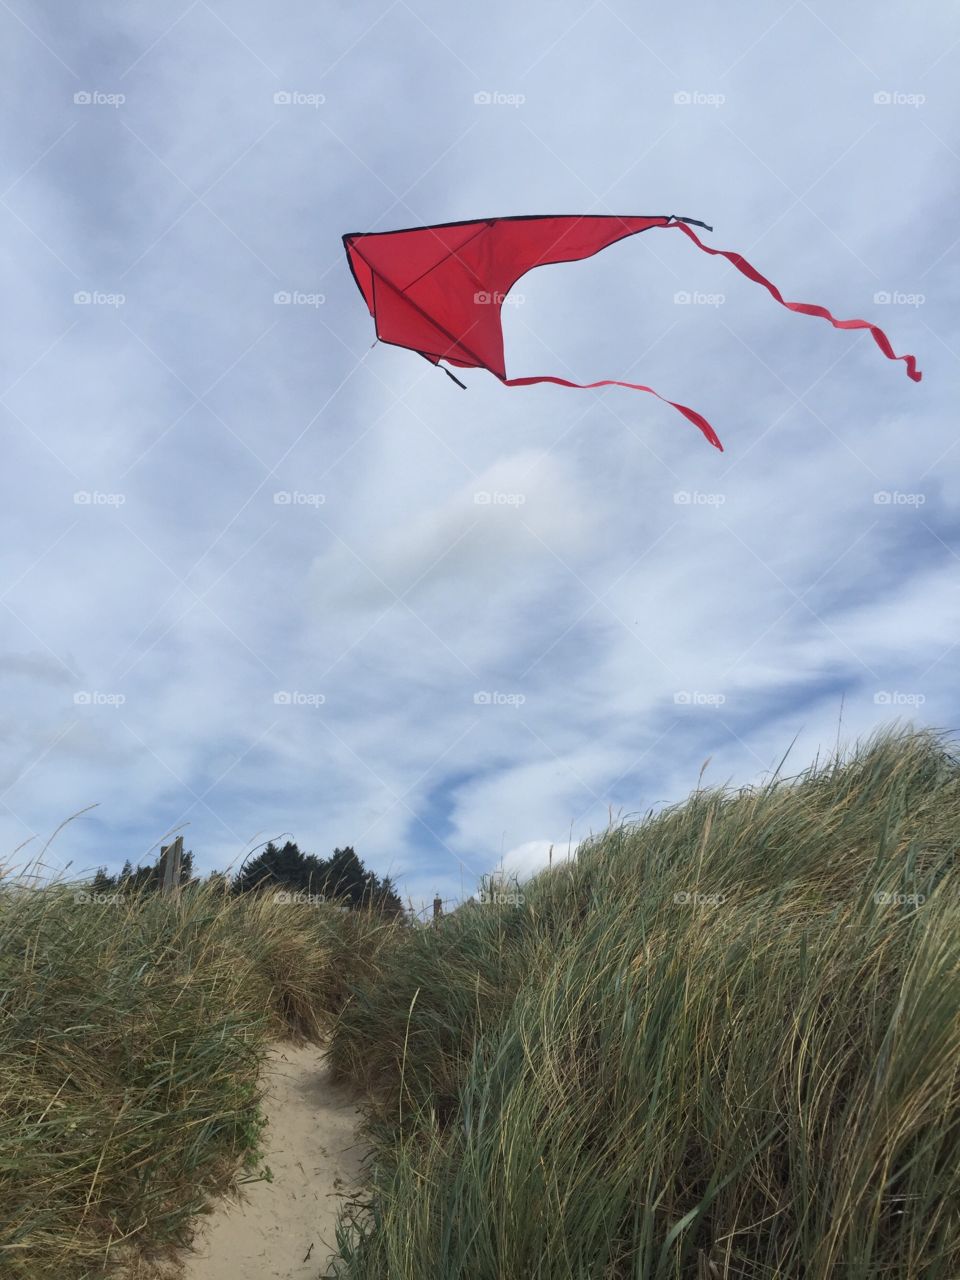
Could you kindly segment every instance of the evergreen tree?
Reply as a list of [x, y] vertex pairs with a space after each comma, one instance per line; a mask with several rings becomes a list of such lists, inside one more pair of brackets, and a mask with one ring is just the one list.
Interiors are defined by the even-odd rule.
[[[156, 891], [162, 888], [163, 878], [162, 854], [154, 864], [140, 865], [133, 867], [129, 859], [125, 861], [119, 875], [115, 877], [108, 876], [104, 868], [99, 869], [93, 881], [93, 891], [98, 893], [118, 891], [129, 893]], [[185, 851], [181, 857], [180, 870], [180, 886], [185, 885], [193, 879], [193, 851]]]
[[352, 847], [336, 848], [330, 858], [322, 860], [311, 854], [303, 854], [295, 842], [287, 841], [280, 849], [272, 841], [248, 864], [241, 868], [232, 885], [233, 892], [240, 893], [278, 887], [318, 895], [355, 909], [367, 907], [395, 918], [404, 916], [403, 906], [389, 877], [381, 881], [374, 873], [367, 870]]
[[315, 855], [303, 855], [294, 842], [288, 841], [280, 849], [271, 841], [254, 860], [244, 866], [235, 878], [233, 885], [234, 893], [247, 892], [257, 888], [280, 887], [315, 893], [321, 892], [322, 867]]
[[369, 895], [369, 876], [359, 858], [351, 846], [341, 849], [337, 847], [324, 868], [322, 892], [329, 898], [340, 901], [344, 901], [353, 906], [360, 906]]
[[115, 877], [108, 875], [105, 867], [100, 867], [97, 871], [94, 877], [91, 888], [92, 893], [97, 894], [111, 894], [116, 888], [117, 881]]

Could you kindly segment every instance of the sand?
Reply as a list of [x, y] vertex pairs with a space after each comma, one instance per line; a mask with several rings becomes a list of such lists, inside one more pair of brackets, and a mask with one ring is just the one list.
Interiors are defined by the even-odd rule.
[[271, 1169], [274, 1181], [249, 1184], [240, 1189], [240, 1200], [226, 1199], [215, 1204], [213, 1213], [202, 1218], [191, 1250], [182, 1260], [182, 1280], [316, 1280], [325, 1275], [335, 1247], [334, 1229], [341, 1198], [358, 1186], [363, 1152], [356, 1135], [359, 1116], [355, 1098], [344, 1088], [330, 1083], [322, 1051], [315, 1046], [294, 1047], [283, 1043], [272, 1048], [266, 1069], [264, 1110], [269, 1123], [264, 1133], [264, 1163]]

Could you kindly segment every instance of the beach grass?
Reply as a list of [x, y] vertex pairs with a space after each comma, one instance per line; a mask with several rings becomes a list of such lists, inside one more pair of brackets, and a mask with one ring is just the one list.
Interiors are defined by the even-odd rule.
[[575, 859], [522, 885], [520, 905], [478, 905], [453, 914], [438, 929], [403, 939], [403, 951], [359, 984], [336, 1024], [331, 1052], [344, 1073], [382, 1090], [370, 1128], [379, 1150], [365, 1212], [342, 1236], [341, 1277], [598, 1278], [734, 1277], [953, 1280], [960, 1274], [960, 913], [956, 860], [960, 836], [960, 767], [938, 735], [894, 731], [868, 741], [850, 756], [753, 789], [700, 790], [684, 803], [589, 840]]
[[211, 1198], [244, 1180], [265, 1175], [259, 1160], [261, 1128], [261, 1068], [271, 1041], [286, 1037], [319, 1040], [338, 1003], [343, 949], [356, 953], [365, 922], [329, 907], [279, 905], [269, 897], [233, 898], [206, 884], [186, 887], [177, 900], [154, 893], [95, 895], [82, 883], [26, 887], [22, 877], [0, 880], [0, 1276], [21, 1280], [77, 1280], [118, 1269], [189, 1238], [192, 1221]]
[[186, 886], [178, 900], [148, 893], [99, 899], [80, 883], [28, 887], [19, 876], [0, 877], [0, 1276], [18, 1280], [79, 1280], [126, 1275], [190, 1235], [198, 1214], [223, 1190], [262, 1176], [261, 1070], [270, 1043], [283, 1036], [325, 1043], [335, 1072], [365, 1098], [368, 1182], [343, 1210], [332, 1273], [342, 1280], [735, 1280], [955, 1280], [960, 1274], [960, 766], [948, 736], [894, 728], [790, 778], [779, 775], [754, 788], [699, 788], [685, 801], [594, 835], [570, 858], [520, 884], [500, 882], [434, 925], [415, 926], [325, 904], [279, 903], [271, 894], [234, 897], [207, 883]]

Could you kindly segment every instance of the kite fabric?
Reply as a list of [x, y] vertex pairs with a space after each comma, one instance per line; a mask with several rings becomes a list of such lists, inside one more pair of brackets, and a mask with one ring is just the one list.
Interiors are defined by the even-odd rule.
[[[458, 368], [485, 368], [509, 387], [548, 383], [581, 389], [613, 385], [648, 392], [670, 404], [703, 433], [709, 442], [722, 451], [722, 445], [710, 423], [697, 411], [659, 395], [649, 386], [609, 379], [583, 384], [552, 376], [506, 377], [500, 310], [507, 295], [520, 278], [535, 267], [587, 258], [622, 239], [653, 228], [679, 229], [704, 252], [725, 258], [743, 275], [766, 288], [776, 301], [792, 311], [823, 318], [838, 329], [867, 329], [888, 359], [905, 361], [908, 377], [921, 381], [913, 355], [896, 356], [884, 332], [865, 320], [838, 320], [822, 306], [786, 301], [777, 288], [737, 253], [711, 248], [700, 240], [691, 226], [713, 230], [704, 223], [673, 216], [548, 216], [530, 215], [438, 224], [386, 232], [346, 234], [343, 239], [351, 271], [374, 320], [378, 340], [415, 351], [438, 367], [441, 359]], [[444, 369], [461, 387], [465, 385]]]

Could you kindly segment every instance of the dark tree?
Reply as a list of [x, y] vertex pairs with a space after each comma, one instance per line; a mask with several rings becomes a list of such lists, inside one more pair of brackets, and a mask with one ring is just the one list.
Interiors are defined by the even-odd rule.
[[233, 884], [234, 892], [240, 893], [259, 888], [280, 887], [321, 894], [322, 868], [320, 861], [313, 855], [303, 855], [295, 843], [287, 841], [280, 849], [271, 841], [254, 860], [244, 866], [235, 878]]
[[369, 908], [393, 917], [404, 915], [402, 904], [389, 877], [380, 880], [374, 873], [367, 870], [353, 848], [349, 846], [335, 849], [330, 858], [322, 860], [311, 854], [303, 854], [295, 843], [289, 841], [281, 848], [270, 842], [251, 862], [241, 869], [233, 883], [233, 892], [242, 893], [257, 889], [280, 887], [319, 895], [354, 909]]
[[[105, 868], [99, 868], [92, 882], [92, 892], [97, 893], [156, 891], [162, 887], [162, 859], [158, 857], [156, 864], [133, 867], [129, 859], [125, 861], [121, 870], [117, 877], [108, 875]], [[193, 851], [187, 851], [181, 856], [180, 877], [181, 887], [193, 879]]]
[[91, 889], [94, 894], [110, 894], [116, 889], [116, 878], [108, 875], [105, 867], [102, 867], [97, 870], [92, 883]]

